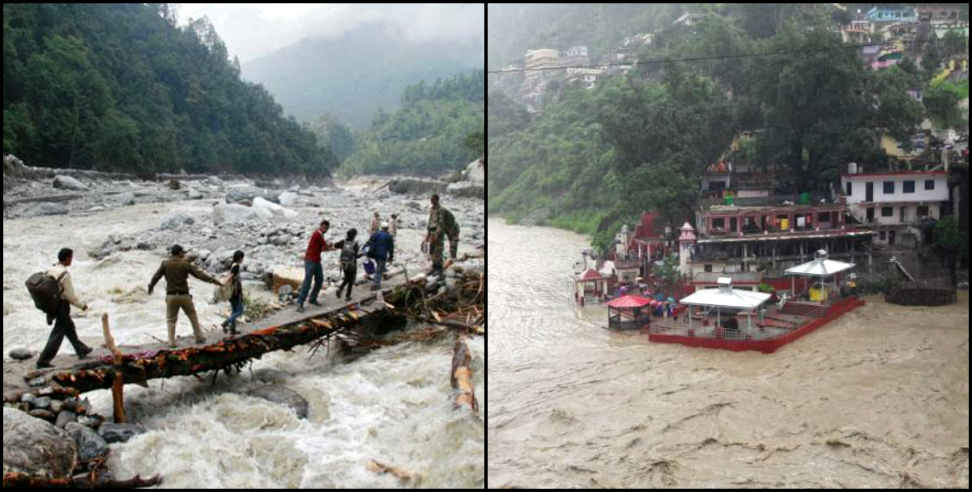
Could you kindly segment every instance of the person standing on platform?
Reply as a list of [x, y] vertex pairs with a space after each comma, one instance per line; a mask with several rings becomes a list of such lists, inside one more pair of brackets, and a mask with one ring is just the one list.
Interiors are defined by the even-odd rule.
[[439, 205], [439, 197], [436, 193], [431, 198], [431, 207], [427, 228], [427, 235], [425, 239], [432, 261], [432, 270], [428, 273], [441, 276], [443, 268], [444, 237], [449, 237], [450, 249], [450, 259], [455, 260], [457, 255], [459, 228], [452, 213]]
[[371, 236], [365, 246], [368, 250], [368, 256], [376, 261], [376, 270], [374, 274], [374, 284], [370, 290], [379, 290], [381, 287], [381, 281], [386, 269], [386, 262], [392, 262], [394, 257], [394, 241], [388, 230], [389, 226], [387, 222], [381, 224], [381, 230]]
[[[329, 220], [322, 220], [319, 225], [319, 228], [312, 233], [304, 258], [305, 262], [305, 272], [303, 281], [297, 301], [297, 312], [304, 312], [304, 302], [308, 296], [308, 290], [310, 295], [310, 304], [318, 306], [317, 296], [323, 284], [323, 272], [321, 264], [321, 253], [327, 251], [335, 249], [333, 246], [329, 246], [323, 236], [329, 228]], [[311, 288], [311, 279], [313, 276], [313, 288]]]

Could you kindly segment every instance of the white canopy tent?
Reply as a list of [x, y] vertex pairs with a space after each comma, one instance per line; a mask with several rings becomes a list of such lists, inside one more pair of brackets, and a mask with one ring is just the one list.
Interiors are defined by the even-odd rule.
[[[721, 309], [744, 310], [753, 310], [769, 300], [771, 294], [731, 288], [731, 279], [727, 277], [720, 277], [717, 281], [720, 287], [714, 289], [701, 289], [682, 299], [678, 302], [687, 305], [713, 308], [717, 309], [717, 324], [721, 322]], [[689, 329], [692, 329], [692, 318], [689, 314]], [[748, 329], [751, 333], [751, 316], [748, 321]]]
[[[821, 289], [823, 286], [823, 279], [828, 276], [832, 276], [843, 271], [853, 268], [855, 264], [832, 260], [827, 259], [827, 252], [821, 249], [816, 252], [815, 259], [809, 262], [786, 269], [784, 274], [793, 276], [791, 279], [791, 295], [794, 295], [795, 287], [795, 276], [818, 277], [820, 280]], [[836, 291], [836, 277], [834, 280]]]

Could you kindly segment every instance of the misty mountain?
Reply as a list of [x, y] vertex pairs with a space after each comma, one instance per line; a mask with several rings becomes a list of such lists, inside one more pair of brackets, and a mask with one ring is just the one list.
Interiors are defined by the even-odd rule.
[[357, 129], [367, 128], [380, 107], [386, 111], [396, 110], [401, 104], [400, 97], [406, 86], [424, 80], [428, 83], [471, 69], [481, 69], [484, 65], [482, 41], [474, 38], [466, 42], [437, 40], [429, 41], [409, 41], [396, 27], [382, 23], [360, 25], [335, 39], [315, 39], [309, 38], [242, 65], [244, 79], [263, 84], [288, 113], [300, 120], [312, 120], [327, 112]]

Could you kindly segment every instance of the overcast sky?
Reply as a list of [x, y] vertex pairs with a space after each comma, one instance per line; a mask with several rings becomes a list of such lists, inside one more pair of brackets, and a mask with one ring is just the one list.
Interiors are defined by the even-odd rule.
[[386, 20], [399, 25], [409, 39], [484, 40], [484, 8], [481, 4], [176, 4], [180, 27], [191, 18], [207, 16], [226, 45], [231, 58], [234, 54], [244, 63], [296, 42], [305, 37], [336, 37], [364, 22]]

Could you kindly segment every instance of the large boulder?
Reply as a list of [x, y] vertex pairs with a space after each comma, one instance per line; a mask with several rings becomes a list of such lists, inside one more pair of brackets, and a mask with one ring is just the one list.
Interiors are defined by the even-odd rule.
[[258, 210], [248, 206], [232, 203], [230, 204], [217, 204], [213, 210], [213, 222], [218, 225], [224, 223], [241, 223], [253, 220], [261, 220], [273, 218], [273, 214], [268, 210], [262, 209]]
[[485, 179], [485, 166], [482, 159], [477, 159], [466, 166], [465, 170], [463, 173], [466, 180], [479, 184], [483, 184]]
[[256, 197], [253, 202], [253, 208], [258, 209], [264, 209], [268, 211], [276, 218], [293, 218], [297, 216], [297, 212], [277, 204], [271, 202], [261, 197]]
[[74, 440], [78, 447], [80, 462], [86, 462], [98, 457], [107, 454], [109, 450], [107, 442], [92, 429], [74, 422], [69, 422], [64, 425], [64, 429]]
[[248, 184], [229, 185], [226, 189], [226, 194], [225, 199], [226, 203], [237, 203], [249, 206], [252, 205], [254, 199], [259, 196], [266, 196], [266, 192], [262, 189]]
[[6, 154], [4, 157], [4, 177], [26, 177], [29, 173], [25, 164], [17, 157], [11, 154]]
[[117, 203], [121, 203], [123, 205], [135, 205], [135, 196], [134, 192], [129, 191], [125, 192], [119, 194], [114, 197], [114, 199]]
[[484, 187], [480, 184], [476, 184], [472, 182], [465, 181], [463, 182], [453, 183], [448, 185], [447, 192], [453, 196], [462, 197], [480, 198], [484, 196]]
[[53, 215], [62, 215], [68, 213], [68, 208], [66, 204], [62, 202], [42, 202], [29, 207], [24, 211], [23, 216], [26, 217], [31, 217]]
[[446, 183], [435, 180], [431, 180], [411, 178], [401, 178], [390, 181], [388, 187], [391, 192], [396, 193], [412, 194], [423, 193], [439, 193], [445, 190]]
[[288, 388], [278, 385], [270, 384], [251, 390], [246, 394], [264, 399], [276, 403], [286, 405], [293, 409], [299, 418], [306, 418], [308, 414], [308, 402], [298, 393]]
[[3, 473], [19, 472], [33, 476], [51, 479], [63, 479], [71, 477], [78, 462], [78, 446], [68, 433], [43, 420], [31, 416], [19, 410], [9, 407], [3, 407]]
[[161, 229], [168, 230], [175, 229], [184, 224], [190, 225], [194, 223], [194, 219], [185, 214], [179, 213], [171, 213], [162, 218], [161, 225], [160, 224]]
[[280, 194], [279, 198], [280, 204], [284, 206], [289, 207], [296, 205], [300, 199], [300, 195], [299, 195], [294, 191], [287, 191]]
[[53, 186], [56, 188], [74, 190], [87, 190], [90, 188], [76, 179], [68, 176], [58, 175], [54, 177]]

